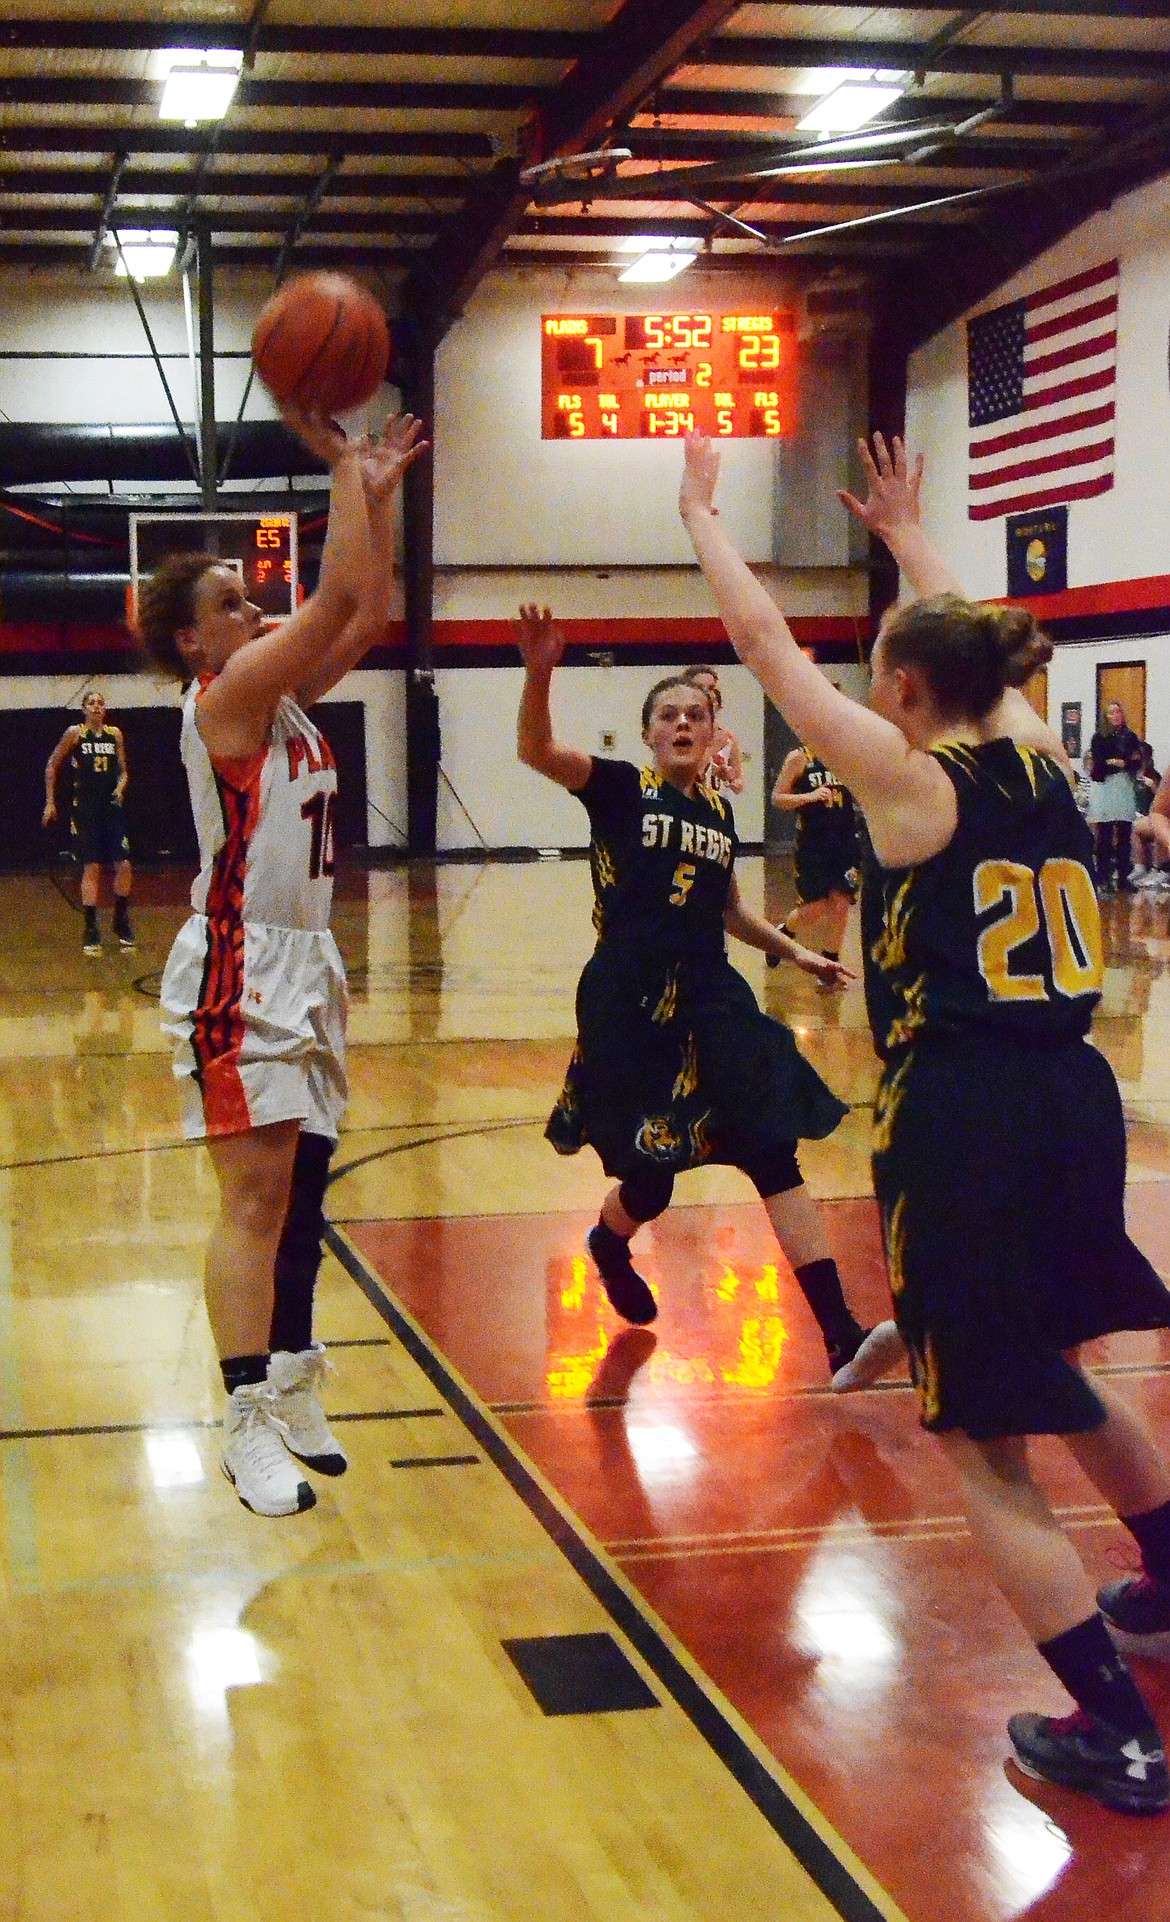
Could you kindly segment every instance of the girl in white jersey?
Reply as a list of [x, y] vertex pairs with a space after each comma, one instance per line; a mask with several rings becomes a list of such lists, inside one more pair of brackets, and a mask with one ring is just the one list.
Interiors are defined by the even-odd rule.
[[424, 448], [410, 416], [391, 423], [381, 441], [350, 444], [331, 423], [298, 413], [290, 422], [332, 469], [332, 501], [317, 591], [285, 623], [267, 634], [235, 571], [206, 554], [173, 555], [146, 583], [140, 596], [138, 632], [153, 661], [191, 683], [184, 702], [182, 740], [202, 863], [192, 891], [192, 914], [173, 945], [161, 985], [164, 1027], [173, 1040], [187, 1136], [206, 1139], [220, 1189], [221, 1211], [206, 1252], [206, 1299], [227, 1395], [223, 1467], [246, 1506], [265, 1515], [296, 1513], [316, 1500], [292, 1457], [330, 1474], [347, 1466], [314, 1395], [324, 1356], [311, 1334], [312, 1290], [319, 1258], [327, 1168], [345, 1104], [344, 1039], [346, 991], [342, 961], [330, 931], [336, 770], [327, 744], [303, 712], [355, 665], [384, 628], [393, 566], [392, 500], [406, 467]]

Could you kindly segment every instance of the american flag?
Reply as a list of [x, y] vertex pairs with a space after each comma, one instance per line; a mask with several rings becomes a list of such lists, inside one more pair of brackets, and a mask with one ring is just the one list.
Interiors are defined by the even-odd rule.
[[1119, 264], [1115, 259], [979, 316], [968, 323], [969, 518], [981, 520], [1101, 494], [1113, 486], [1116, 360]]

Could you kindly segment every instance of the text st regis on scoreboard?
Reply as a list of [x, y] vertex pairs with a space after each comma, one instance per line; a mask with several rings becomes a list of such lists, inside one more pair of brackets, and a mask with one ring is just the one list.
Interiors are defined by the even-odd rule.
[[590, 316], [559, 314], [542, 315], [542, 439], [676, 438], [696, 430], [717, 438], [790, 436], [796, 429], [797, 344], [794, 313], [781, 311], [763, 314], [679, 313]]

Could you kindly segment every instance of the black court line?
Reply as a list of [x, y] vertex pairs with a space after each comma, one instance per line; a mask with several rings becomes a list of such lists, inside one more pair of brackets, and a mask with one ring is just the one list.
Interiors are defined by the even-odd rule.
[[387, 1338], [356, 1338], [341, 1340], [332, 1340], [326, 1345], [330, 1351], [345, 1349], [377, 1347], [390, 1347], [394, 1344]]
[[[153, 1423], [100, 1424], [13, 1430], [0, 1430], [0, 1443], [26, 1441], [34, 1439], [74, 1438], [109, 1435], [219, 1430], [223, 1425], [222, 1419], [196, 1419], [184, 1421], [162, 1419]], [[333, 1423], [387, 1421], [443, 1417], [449, 1412], [446, 1408], [424, 1407], [326, 1415], [327, 1421]]]
[[373, 1307], [508, 1482], [608, 1614], [624, 1634], [844, 1922], [887, 1922], [881, 1911], [707, 1692], [672, 1650], [663, 1635], [611, 1573], [602, 1558], [548, 1496], [507, 1436], [453, 1376], [444, 1358], [401, 1309], [353, 1247], [330, 1226], [325, 1242]]
[[473, 1455], [449, 1455], [445, 1456], [425, 1456], [391, 1459], [390, 1466], [396, 1469], [450, 1467], [472, 1465], [482, 1465], [481, 1458]]

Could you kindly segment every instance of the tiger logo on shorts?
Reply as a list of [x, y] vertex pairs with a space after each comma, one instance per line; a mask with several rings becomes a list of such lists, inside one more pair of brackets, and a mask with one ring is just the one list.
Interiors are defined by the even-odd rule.
[[675, 1158], [681, 1145], [680, 1137], [666, 1117], [649, 1117], [644, 1120], [635, 1137], [635, 1146], [638, 1152], [646, 1155], [652, 1159], [665, 1160]]

